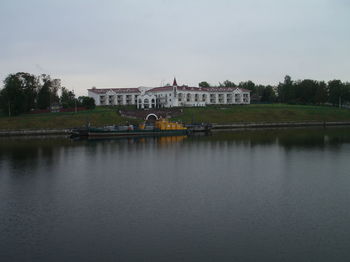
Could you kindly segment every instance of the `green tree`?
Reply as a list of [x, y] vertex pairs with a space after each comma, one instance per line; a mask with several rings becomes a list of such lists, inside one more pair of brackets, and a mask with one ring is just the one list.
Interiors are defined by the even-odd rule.
[[249, 80], [248, 81], [242, 82], [239, 83], [239, 88], [241, 88], [246, 89], [251, 91], [250, 95], [252, 104], [253, 103], [258, 102], [260, 102], [261, 98], [261, 96], [262, 95], [258, 94], [257, 89], [254, 82], [253, 82]]
[[78, 99], [79, 105], [84, 107], [88, 109], [94, 109], [95, 107], [95, 100], [93, 98], [85, 96], [80, 96]]
[[319, 82], [318, 83], [318, 84], [315, 96], [314, 102], [319, 105], [326, 103], [328, 99], [328, 95], [327, 84], [323, 81]]
[[74, 107], [77, 101], [76, 102], [75, 94], [71, 91], [70, 91], [64, 87], [63, 86], [61, 90], [60, 104], [61, 104], [63, 108], [70, 108]]
[[344, 83], [343, 83], [345, 91], [345, 93], [346, 93], [344, 98], [346, 99], [344, 99], [348, 104], [350, 101], [350, 83], [348, 82]]
[[307, 104], [315, 104], [315, 99], [318, 86], [318, 82], [314, 80], [308, 79], [304, 79], [306, 80], [299, 81], [294, 83], [295, 96], [294, 101], [298, 103]]
[[22, 90], [20, 81], [16, 76], [12, 74], [7, 77], [4, 81], [4, 87], [1, 91], [1, 105], [3, 112], [4, 112], [10, 116], [15, 115], [17, 115], [23, 112], [24, 112], [24, 108], [25, 98], [23, 90]]
[[4, 87], [0, 93], [0, 101], [1, 107], [4, 112], [10, 116], [15, 115], [26, 112], [35, 107], [36, 98], [36, 94], [38, 85], [37, 78], [29, 73], [19, 72], [18, 73], [9, 75], [5, 78], [4, 83]]
[[51, 104], [50, 97], [50, 90], [48, 85], [46, 84], [45, 84], [41, 87], [40, 88], [38, 93], [37, 104], [38, 108], [41, 109], [47, 109], [49, 108]]
[[277, 86], [278, 92], [278, 101], [284, 103], [294, 103], [295, 101], [296, 94], [295, 93], [295, 87], [291, 78], [289, 75], [286, 75], [283, 83], [279, 83], [278, 88]]
[[[262, 98], [263, 95], [265, 91], [266, 87], [263, 85], [256, 85], [255, 88], [255, 92], [258, 97]], [[270, 87], [272, 88], [271, 85]]]
[[329, 102], [334, 105], [338, 105], [341, 106], [341, 105], [344, 101], [347, 95], [346, 93], [346, 89], [341, 80], [333, 80], [328, 82], [329, 96]]
[[203, 88], [210, 87], [210, 84], [208, 82], [204, 81], [201, 82], [197, 85], [200, 85], [198, 86]]
[[235, 83], [230, 81], [231, 80], [226, 80], [222, 83], [219, 83], [219, 86], [222, 87], [236, 87], [236, 84]]
[[32, 109], [36, 108], [36, 100], [39, 82], [38, 84], [38, 78], [34, 75], [28, 73], [20, 72], [15, 74], [20, 80], [23, 91], [25, 98], [24, 105], [24, 111], [27, 112], [31, 110]]
[[255, 82], [253, 82], [249, 80], [245, 82], [240, 82], [239, 85], [240, 88], [242, 88], [252, 91], [254, 93], [256, 93], [256, 87], [254, 83]]
[[265, 87], [262, 92], [261, 101], [264, 102], [272, 103], [276, 101], [277, 98], [274, 89], [273, 91], [273, 87], [268, 85], [268, 86]]
[[38, 93], [37, 104], [38, 108], [42, 109], [46, 109], [50, 107], [52, 105], [56, 103], [59, 103], [59, 98], [57, 94], [57, 93], [60, 88], [60, 80], [58, 79], [53, 79], [48, 75], [41, 75], [40, 80], [41, 82]]

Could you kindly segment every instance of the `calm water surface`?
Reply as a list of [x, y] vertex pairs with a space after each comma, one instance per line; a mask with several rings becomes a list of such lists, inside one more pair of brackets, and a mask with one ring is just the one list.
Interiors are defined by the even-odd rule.
[[0, 261], [350, 261], [350, 129], [346, 128], [322, 129], [264, 130], [216, 134], [204, 137], [187, 137], [130, 140], [74, 141], [64, 138], [12, 138], [0, 139]]

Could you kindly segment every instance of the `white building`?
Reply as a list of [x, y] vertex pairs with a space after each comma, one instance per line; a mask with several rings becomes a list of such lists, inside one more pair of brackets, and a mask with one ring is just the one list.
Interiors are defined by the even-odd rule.
[[185, 106], [204, 106], [214, 104], [250, 104], [250, 90], [248, 90], [236, 87], [209, 87], [207, 88], [191, 87], [184, 85], [178, 86], [175, 78], [173, 85], [169, 85], [161, 87], [151, 88], [106, 88], [96, 88], [88, 89], [88, 96], [94, 98], [96, 105], [137, 105], [137, 108], [143, 109], [146, 108], [155, 108]]

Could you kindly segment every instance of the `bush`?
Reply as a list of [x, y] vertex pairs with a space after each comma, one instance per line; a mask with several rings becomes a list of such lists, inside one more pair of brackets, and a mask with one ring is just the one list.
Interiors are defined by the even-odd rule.
[[81, 96], [78, 98], [79, 104], [79, 105], [88, 109], [94, 109], [96, 107], [95, 102], [95, 100], [93, 98], [85, 96]]

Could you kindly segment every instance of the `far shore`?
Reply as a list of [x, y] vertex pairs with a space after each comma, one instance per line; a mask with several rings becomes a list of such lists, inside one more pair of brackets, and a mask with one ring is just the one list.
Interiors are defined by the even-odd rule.
[[[203, 107], [198, 107], [182, 108], [179, 113], [171, 115], [166, 115], [173, 121], [179, 122], [187, 124], [193, 123], [211, 123], [213, 126], [213, 130], [232, 130], [246, 128], [267, 128], [290, 127], [325, 126], [343, 126], [350, 125], [350, 109], [325, 106], [274, 104], [252, 104], [250, 105], [223, 105]], [[142, 118], [132, 118], [120, 113], [121, 111], [134, 110], [134, 108], [108, 107], [97, 107], [96, 109], [78, 112], [55, 113], [35, 114], [37, 115], [26, 114], [13, 117], [9, 117], [0, 114], [0, 136], [17, 135], [50, 135], [63, 134], [68, 135], [71, 129], [75, 128], [84, 127], [88, 122], [92, 126], [99, 127], [109, 125], [119, 125], [132, 124], [136, 125], [144, 121]]]
[[[235, 131], [247, 129], [260, 129], [283, 128], [289, 128], [312, 127], [327, 127], [346, 126], [350, 126], [350, 121], [345, 122], [291, 122], [269, 123], [265, 123], [263, 122], [259, 123], [255, 122], [247, 123], [222, 124], [212, 124], [212, 131]], [[60, 135], [70, 135], [71, 129], [44, 129], [38, 130], [25, 129], [21, 130], [0, 130], [0, 137], [15, 136], [27, 136]]]

